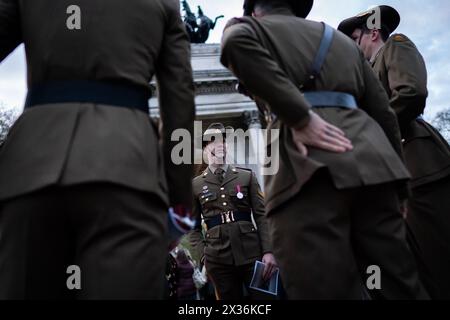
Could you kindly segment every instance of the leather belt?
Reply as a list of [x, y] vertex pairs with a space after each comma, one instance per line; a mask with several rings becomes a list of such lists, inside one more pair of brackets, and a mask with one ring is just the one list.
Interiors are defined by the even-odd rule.
[[148, 101], [151, 96], [150, 92], [144, 88], [135, 85], [104, 82], [100, 81], [82, 80], [77, 80], [73, 81], [59, 81], [46, 83], [33, 86], [29, 90], [24, 108], [30, 108], [39, 105], [62, 103], [88, 103], [99, 104], [136, 109], [149, 114], [149, 108]]
[[311, 92], [305, 92], [304, 95], [305, 99], [311, 104], [313, 108], [340, 108], [357, 109], [358, 107], [356, 100], [353, 95], [347, 93], [328, 91], [313, 91]]
[[208, 230], [220, 225], [232, 223], [240, 221], [245, 221], [252, 222], [251, 214], [250, 212], [232, 211], [226, 211], [228, 212], [223, 212], [211, 218], [208, 218], [205, 222], [207, 226]]

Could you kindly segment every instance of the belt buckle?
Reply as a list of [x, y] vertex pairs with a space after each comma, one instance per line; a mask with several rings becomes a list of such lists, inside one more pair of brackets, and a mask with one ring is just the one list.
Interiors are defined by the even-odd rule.
[[233, 211], [226, 211], [228, 212], [223, 212], [221, 215], [222, 220], [222, 224], [228, 224], [234, 222], [235, 222], [234, 213]]

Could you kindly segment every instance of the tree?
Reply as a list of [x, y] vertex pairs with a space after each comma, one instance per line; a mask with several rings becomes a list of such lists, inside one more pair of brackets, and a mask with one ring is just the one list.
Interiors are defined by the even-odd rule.
[[5, 105], [5, 104], [0, 101], [0, 145], [4, 142], [10, 129], [19, 116], [20, 114], [18, 108], [12, 108]]
[[446, 140], [450, 143], [450, 108], [438, 113], [432, 122], [432, 124], [437, 128], [435, 129], [439, 130]]

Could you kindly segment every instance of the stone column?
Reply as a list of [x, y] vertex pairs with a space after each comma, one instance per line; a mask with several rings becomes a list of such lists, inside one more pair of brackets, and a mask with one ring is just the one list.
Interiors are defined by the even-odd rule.
[[261, 132], [262, 126], [258, 110], [252, 111], [246, 111], [244, 114], [245, 121], [248, 126], [249, 136], [249, 145], [250, 149], [248, 155], [249, 159], [247, 167], [253, 170], [257, 178], [262, 190], [264, 190], [264, 182], [262, 174], [262, 169], [261, 165], [265, 155], [265, 143], [263, 137], [262, 130]]

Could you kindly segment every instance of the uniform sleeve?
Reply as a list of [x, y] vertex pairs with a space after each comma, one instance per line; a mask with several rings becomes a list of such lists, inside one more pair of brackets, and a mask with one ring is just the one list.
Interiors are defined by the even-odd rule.
[[249, 189], [252, 208], [253, 216], [255, 220], [260, 238], [263, 254], [269, 253], [273, 252], [270, 238], [268, 224], [266, 219], [265, 210], [264, 197], [256, 177], [253, 172], [251, 178], [250, 191]]
[[234, 74], [252, 95], [256, 96], [268, 104], [272, 110], [286, 125], [296, 128], [301, 128], [307, 125], [310, 119], [309, 112], [311, 107], [302, 95], [300, 91], [280, 67], [276, 61], [271, 57], [270, 52], [261, 45], [253, 32], [248, 25], [242, 23], [232, 25], [224, 31], [222, 42], [222, 48], [221, 61], [224, 66], [231, 70]]
[[[171, 134], [178, 129], [185, 129], [193, 137], [193, 127], [195, 114], [194, 90], [190, 57], [190, 42], [180, 15], [179, 4], [176, 0], [165, 1], [169, 9], [165, 34], [157, 66], [156, 74], [158, 85], [160, 111], [163, 129], [162, 133], [166, 175], [168, 183], [170, 201], [171, 205], [178, 205], [191, 206], [191, 198], [193, 167], [189, 164], [175, 165], [171, 158], [171, 151], [178, 142], [171, 141]], [[191, 155], [194, 145], [191, 143]]]
[[[364, 82], [364, 94], [360, 105], [363, 106], [365, 111], [380, 125], [400, 159], [404, 160], [403, 150], [400, 131], [396, 115], [392, 108], [390, 108], [388, 97], [385, 90], [368, 63], [361, 54]], [[409, 197], [409, 190], [407, 184], [403, 184], [399, 186], [399, 196], [402, 200]]]
[[197, 256], [199, 257], [201, 262], [203, 262], [204, 256], [205, 240], [201, 224], [201, 207], [198, 199], [194, 199], [193, 206], [193, 212], [197, 218], [197, 222], [196, 226], [187, 236], [189, 243], [195, 251]]
[[394, 39], [387, 49], [385, 58], [389, 84], [391, 93], [390, 100], [390, 105], [396, 112], [402, 133], [406, 129], [412, 120], [423, 114], [428, 94], [427, 89], [427, 72], [424, 60], [413, 43], [405, 38], [401, 38], [404, 39], [398, 41]]
[[403, 160], [403, 152], [399, 127], [395, 112], [390, 107], [388, 97], [383, 87], [368, 63], [361, 54], [364, 82], [364, 93], [361, 105], [368, 114], [370, 116], [381, 126], [396, 152]]
[[0, 0], [0, 62], [2, 62], [17, 46], [23, 42], [22, 38], [21, 23], [19, 5], [17, 0]]

